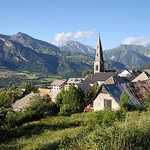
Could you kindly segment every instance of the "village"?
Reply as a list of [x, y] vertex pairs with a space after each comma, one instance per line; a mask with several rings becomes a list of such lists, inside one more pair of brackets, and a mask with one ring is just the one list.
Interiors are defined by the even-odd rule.
[[21, 99], [15, 102], [12, 106], [13, 110], [17, 111], [19, 110], [23, 110], [27, 107], [29, 103], [29, 99], [33, 96], [38, 94], [43, 95], [47, 94], [51, 97], [52, 101], [52, 102], [56, 102], [56, 98], [58, 93], [62, 90], [68, 90], [71, 85], [75, 86], [76, 88], [80, 87], [81, 89], [89, 91], [91, 87], [96, 85], [96, 84], [101, 87], [100, 88], [97, 92], [96, 96], [91, 99], [88, 103], [84, 110], [86, 112], [91, 112], [101, 110], [108, 110], [106, 109], [118, 110], [120, 107], [120, 98], [122, 93], [128, 93], [130, 101], [129, 103], [130, 107], [134, 109], [135, 105], [141, 107], [141, 109], [145, 109], [146, 107], [146, 97], [147, 95], [150, 91], [150, 71], [148, 70], [124, 70], [120, 73], [119, 73], [115, 70], [105, 70], [104, 66], [105, 62], [103, 56], [102, 44], [101, 43], [100, 35], [99, 33], [98, 40], [98, 41], [96, 53], [94, 64], [94, 74], [89, 74], [84, 78], [69, 78], [68, 81], [62, 80], [56, 80], [51, 83], [51, 89], [46, 89], [40, 88], [38, 89], [38, 93], [31, 93], [27, 95]]

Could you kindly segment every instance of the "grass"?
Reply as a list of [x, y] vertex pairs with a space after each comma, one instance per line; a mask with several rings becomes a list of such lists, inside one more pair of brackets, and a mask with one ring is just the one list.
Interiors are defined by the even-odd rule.
[[65, 139], [70, 138], [72, 139], [77, 136], [81, 133], [83, 133], [86, 128], [88, 128], [88, 125], [94, 122], [94, 113], [90, 113], [86, 114], [87, 113], [84, 113], [80, 114], [74, 114], [70, 117], [57, 116], [53, 117], [49, 117], [42, 119], [38, 121], [27, 123], [13, 130], [12, 132], [15, 133], [15, 137], [9, 137], [10, 139], [4, 143], [0, 145], [0, 149], [6, 150], [21, 149], [25, 150], [36, 149], [47, 150], [51, 149], [51, 150], [59, 148], [58, 145], [59, 147], [60, 142], [64, 140]]
[[120, 121], [116, 121], [113, 125], [108, 127], [104, 126], [96, 125], [95, 122], [95, 118], [96, 112], [88, 113], [74, 114], [69, 117], [61, 116], [57, 116], [49, 117], [36, 121], [27, 123], [15, 129], [11, 132], [16, 134], [13, 137], [9, 136], [9, 140], [7, 140], [2, 144], [0, 145], [0, 149], [7, 150], [17, 150], [15, 149], [29, 150], [33, 149], [40, 150], [53, 150], [57, 149], [68, 150], [77, 149], [84, 150], [86, 149], [91, 150], [95, 149], [104, 150], [122, 150], [127, 149], [134, 150], [138, 149], [139, 150], [150, 149], [150, 112], [140, 112], [137, 111], [133, 112], [128, 112], [124, 120]]
[[30, 82], [36, 85], [47, 85], [47, 86], [56, 79], [61, 79], [61, 77], [59, 76], [55, 76], [51, 75], [45, 76], [41, 74], [37, 73], [35, 74], [33, 73], [29, 73], [28, 71], [19, 72], [15, 71], [11, 71], [2, 69], [0, 69], [0, 88], [12, 86], [13, 84], [20, 85], [26, 82]]

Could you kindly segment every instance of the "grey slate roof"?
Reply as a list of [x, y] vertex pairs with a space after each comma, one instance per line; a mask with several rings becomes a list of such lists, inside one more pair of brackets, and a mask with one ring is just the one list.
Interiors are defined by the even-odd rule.
[[56, 85], [60, 86], [67, 81], [61, 80], [56, 80], [52, 82], [51, 85]]
[[103, 83], [106, 84], [111, 84], [120, 83], [124, 83], [131, 82], [131, 81], [124, 77], [122, 77], [115, 75], [117, 76], [112, 76]]
[[115, 76], [116, 74], [116, 72], [99, 72], [101, 73], [89, 74], [82, 83], [94, 84], [95, 82], [99, 81], [103, 81], [104, 82], [105, 81], [112, 76]]

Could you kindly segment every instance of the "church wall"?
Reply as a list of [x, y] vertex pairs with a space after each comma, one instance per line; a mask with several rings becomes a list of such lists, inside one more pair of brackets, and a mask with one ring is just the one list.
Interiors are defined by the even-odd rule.
[[[94, 64], [94, 73], [99, 73], [100, 71], [100, 62], [99, 61], [95, 61]], [[96, 66], [98, 66], [98, 70], [96, 70]]]

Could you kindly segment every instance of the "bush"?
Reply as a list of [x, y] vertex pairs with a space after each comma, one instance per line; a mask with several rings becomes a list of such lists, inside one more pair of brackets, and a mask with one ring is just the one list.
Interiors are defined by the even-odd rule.
[[30, 102], [28, 107], [26, 108], [25, 109], [25, 114], [27, 114], [31, 119], [32, 117], [34, 121], [35, 120], [45, 116], [46, 115], [56, 115], [58, 112], [58, 108], [56, 104], [52, 102], [51, 103], [51, 99], [49, 95], [44, 95], [42, 98], [40, 95], [37, 95], [33, 96], [31, 99], [30, 97]]
[[120, 101], [120, 107], [121, 111], [126, 112], [128, 110], [128, 106], [129, 102], [130, 102], [128, 92], [126, 95], [124, 92], [121, 94]]
[[149, 92], [146, 97], [146, 106], [148, 111], [150, 111], [150, 92]]
[[72, 86], [70, 86], [69, 89], [69, 91], [65, 92], [65, 94], [63, 96], [62, 103], [60, 109], [59, 115], [70, 115], [74, 113], [79, 113], [83, 111], [84, 107], [84, 95], [81, 89], [77, 89], [76, 87]]
[[123, 118], [123, 115], [121, 111], [119, 110], [115, 111], [109, 110], [100, 110], [102, 111], [98, 111], [96, 112], [95, 121], [98, 125], [102, 125], [101, 124], [105, 126], [110, 126], [111, 125], [116, 121], [121, 120], [119, 119]]

